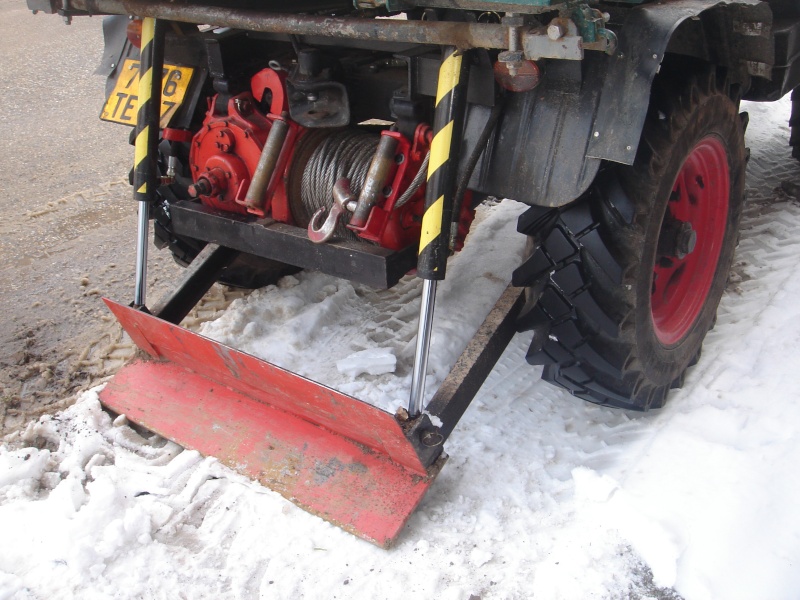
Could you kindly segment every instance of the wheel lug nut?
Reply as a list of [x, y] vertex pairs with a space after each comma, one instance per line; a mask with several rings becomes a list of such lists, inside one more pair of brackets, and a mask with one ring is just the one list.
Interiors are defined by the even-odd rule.
[[689, 222], [683, 222], [677, 232], [675, 238], [675, 254], [680, 260], [694, 251], [697, 241], [697, 234]]
[[694, 251], [697, 241], [697, 234], [690, 222], [682, 222], [671, 218], [663, 227], [659, 238], [658, 247], [658, 255], [664, 258], [681, 260]]

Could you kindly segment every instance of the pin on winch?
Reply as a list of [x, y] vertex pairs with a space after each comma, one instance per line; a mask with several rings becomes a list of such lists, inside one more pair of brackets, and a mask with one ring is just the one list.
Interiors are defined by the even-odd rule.
[[254, 173], [251, 179], [244, 203], [249, 212], [264, 216], [264, 207], [267, 201], [266, 194], [268, 185], [276, 170], [279, 158], [284, 147], [290, 129], [286, 121], [286, 116], [282, 115], [281, 117], [274, 119]]
[[350, 183], [347, 179], [337, 181], [333, 189], [334, 202], [323, 224], [319, 224], [326, 210], [323, 206], [314, 213], [308, 227], [308, 235], [310, 240], [316, 243], [324, 243], [331, 239], [340, 216], [348, 212], [352, 213], [348, 225], [351, 229], [359, 229], [365, 226], [373, 207], [379, 202], [396, 162], [397, 151], [399, 140], [385, 131], [381, 136], [377, 149], [371, 163], [363, 186], [357, 200], [350, 190]]

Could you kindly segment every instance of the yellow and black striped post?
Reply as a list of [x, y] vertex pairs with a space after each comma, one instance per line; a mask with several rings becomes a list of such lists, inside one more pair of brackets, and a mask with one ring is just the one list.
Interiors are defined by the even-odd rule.
[[138, 107], [133, 181], [134, 197], [139, 203], [135, 292], [134, 306], [141, 307], [145, 306], [147, 252], [148, 247], [150, 203], [155, 202], [158, 183], [158, 168], [157, 164], [160, 122], [161, 93], [164, 52], [165, 21], [151, 18], [145, 18], [142, 25], [140, 61], [140, 76], [138, 90]]
[[445, 48], [443, 60], [439, 70], [434, 120], [434, 135], [431, 147], [426, 189], [425, 204], [417, 265], [417, 275], [424, 279], [409, 408], [409, 413], [413, 418], [421, 414], [430, 346], [437, 281], [445, 279], [446, 263], [449, 253], [449, 241], [457, 174], [466, 109], [469, 66], [468, 55], [454, 47]]
[[447, 48], [439, 71], [434, 122], [434, 137], [431, 146], [426, 188], [425, 209], [423, 218], [417, 269], [418, 275], [424, 279], [441, 280], [445, 278], [446, 263], [449, 252], [449, 232], [452, 215], [457, 173], [466, 107], [468, 75], [468, 61], [463, 53], [454, 48]]
[[152, 202], [157, 184], [157, 146], [159, 137], [161, 97], [161, 84], [164, 55], [163, 40], [165, 21], [146, 17], [142, 24], [140, 62], [140, 75], [138, 89], [137, 133], [135, 141], [134, 184], [135, 200]]

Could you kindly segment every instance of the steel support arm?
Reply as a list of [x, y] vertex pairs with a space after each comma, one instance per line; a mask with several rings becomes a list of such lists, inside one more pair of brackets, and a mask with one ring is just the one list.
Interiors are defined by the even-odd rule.
[[69, 9], [83, 11], [92, 14], [110, 14], [133, 15], [190, 23], [199, 23], [258, 32], [322, 36], [361, 40], [417, 44], [427, 44], [453, 46], [463, 50], [471, 48], [490, 48], [503, 49], [508, 46], [508, 28], [502, 25], [459, 22], [446, 22], [328, 17], [279, 13], [256, 10], [228, 8], [157, 1], [153, 2], [130, 0], [69, 0]]

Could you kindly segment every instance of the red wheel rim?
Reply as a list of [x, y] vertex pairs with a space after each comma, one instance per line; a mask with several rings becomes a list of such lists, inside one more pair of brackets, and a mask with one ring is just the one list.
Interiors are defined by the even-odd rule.
[[[651, 309], [655, 334], [662, 344], [668, 346], [678, 343], [688, 333], [705, 305], [716, 271], [725, 234], [729, 204], [730, 180], [726, 149], [721, 140], [713, 136], [708, 136], [699, 142], [689, 154], [675, 180], [662, 224], [652, 282]], [[682, 229], [680, 236], [676, 236], [677, 227]], [[686, 240], [695, 236], [693, 244]], [[684, 255], [692, 245], [693, 249]]]

